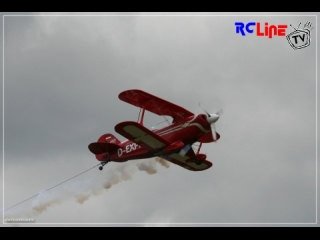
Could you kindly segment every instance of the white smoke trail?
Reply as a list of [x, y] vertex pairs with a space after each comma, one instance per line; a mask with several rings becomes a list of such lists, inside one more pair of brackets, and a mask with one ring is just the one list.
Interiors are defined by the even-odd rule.
[[158, 163], [167, 169], [170, 165], [168, 161], [158, 157], [156, 158], [134, 164], [132, 162], [122, 163], [115, 163], [111, 169], [109, 165], [105, 166], [106, 173], [103, 180], [98, 182], [96, 178], [79, 181], [75, 183], [65, 183], [63, 187], [61, 187], [40, 193], [31, 203], [31, 207], [17, 208], [8, 210], [5, 214], [5, 218], [35, 218], [51, 207], [56, 206], [67, 200], [74, 199], [80, 204], [83, 204], [93, 196], [99, 195], [113, 186], [121, 182], [131, 180], [134, 174], [137, 170], [146, 172], [151, 175], [157, 173], [156, 164]]
[[155, 160], [160, 163], [163, 167], [168, 168], [170, 165], [169, 161], [166, 160], [162, 158], [158, 157], [156, 157]]
[[156, 161], [151, 161], [149, 162], [143, 162], [139, 164], [137, 164], [138, 169], [141, 171], [145, 171], [149, 174], [151, 175], [157, 173], [157, 171], [155, 167]]

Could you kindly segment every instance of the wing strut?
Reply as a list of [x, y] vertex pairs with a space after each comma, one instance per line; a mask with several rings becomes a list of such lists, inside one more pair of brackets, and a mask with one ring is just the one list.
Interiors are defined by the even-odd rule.
[[170, 123], [168, 119], [166, 118], [165, 114], [162, 113], [161, 110], [154, 99], [152, 99], [152, 101], [155, 106], [158, 110], [160, 114], [158, 115], [162, 115], [167, 123], [168, 123], [169, 126], [170, 124]]
[[139, 124], [143, 126], [143, 122], [145, 110], [145, 104], [142, 109], [142, 112], [141, 117], [139, 114], [140, 118]]

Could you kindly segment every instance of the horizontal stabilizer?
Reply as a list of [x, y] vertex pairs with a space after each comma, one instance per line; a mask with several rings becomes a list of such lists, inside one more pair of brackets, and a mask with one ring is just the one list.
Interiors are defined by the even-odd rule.
[[94, 154], [100, 154], [108, 152], [109, 153], [113, 151], [114, 150], [116, 150], [121, 147], [120, 146], [116, 144], [111, 143], [99, 142], [95, 142], [88, 145], [89, 150]]

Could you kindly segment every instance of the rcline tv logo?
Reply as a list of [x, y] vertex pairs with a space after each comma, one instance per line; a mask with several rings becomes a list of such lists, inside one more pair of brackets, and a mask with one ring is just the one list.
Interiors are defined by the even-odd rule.
[[298, 29], [295, 28], [290, 24], [291, 27], [295, 29], [295, 31], [287, 35], [286, 37], [289, 43], [294, 50], [304, 48], [310, 45], [310, 40], [311, 42], [310, 35], [310, 30], [312, 30], [311, 25], [313, 25], [309, 22], [306, 22], [306, 23], [303, 28], [304, 29], [299, 29], [301, 23], [299, 24]]
[[286, 31], [287, 25], [283, 24], [275, 25], [270, 25], [270, 27], [267, 21], [264, 25], [264, 30], [263, 28], [260, 23], [261, 22], [250, 22], [246, 24], [242, 22], [235, 22], [236, 29], [236, 33], [239, 34], [241, 33], [242, 36], [246, 36], [246, 33], [253, 34], [255, 31], [257, 36], [265, 36], [271, 38], [274, 36], [286, 36]]

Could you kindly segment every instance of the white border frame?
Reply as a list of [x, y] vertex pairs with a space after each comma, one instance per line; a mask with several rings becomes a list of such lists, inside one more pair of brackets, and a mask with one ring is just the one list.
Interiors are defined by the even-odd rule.
[[138, 15], [134, 14], [126, 15], [128, 14], [120, 15], [99, 15], [101, 14], [93, 15], [49, 15], [33, 15], [3, 15], [3, 107], [3, 147], [2, 145], [3, 153], [3, 215], [2, 222], [4, 225], [17, 224], [22, 224], [57, 225], [61, 224], [62, 225], [165, 225], [163, 226], [170, 225], [249, 225], [278, 225], [276, 224], [285, 225], [300, 225], [313, 224], [317, 225], [318, 210], [317, 205], [318, 201], [317, 200], [318, 193], [317, 192], [317, 168], [318, 170], [317, 161], [318, 163], [317, 154], [317, 103], [317, 68], [318, 64], [317, 61], [318, 55], [317, 44], [318, 46], [317, 37], [317, 25], [315, 26], [316, 34], [316, 41], [314, 41], [316, 44], [316, 222], [314, 223], [38, 223], [34, 222], [30, 223], [22, 222], [4, 222], [4, 214], [5, 210], [4, 205], [4, 54], [4, 21], [5, 17], [59, 17], [63, 16], [72, 17], [102, 17], [100, 16], [109, 17], [133, 17], [131, 16], [140, 17], [186, 17], [190, 16], [197, 17], [249, 17], [271, 17], [275, 16], [280, 17], [316, 17], [316, 25], [317, 23], [317, 15], [253, 15], [206, 15], [208, 14], [201, 15], [197, 14], [175, 15], [160, 14], [152, 15]]

